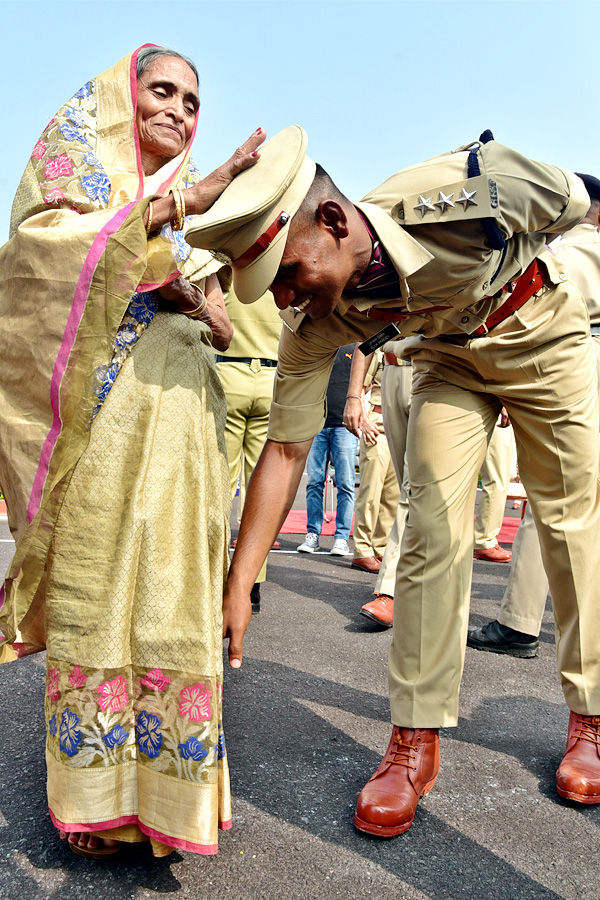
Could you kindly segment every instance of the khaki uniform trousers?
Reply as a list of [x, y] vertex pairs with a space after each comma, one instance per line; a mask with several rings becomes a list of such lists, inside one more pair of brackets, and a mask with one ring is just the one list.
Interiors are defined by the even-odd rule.
[[[530, 504], [528, 503], [513, 544], [513, 555], [508, 583], [497, 619], [500, 623], [523, 633], [538, 636], [540, 631], [548, 593], [548, 579], [543, 565], [540, 544]], [[593, 336], [592, 340], [595, 351], [599, 389], [600, 391], [600, 337]]]
[[513, 457], [514, 441], [512, 425], [505, 428], [495, 426], [481, 470], [482, 493], [479, 502], [474, 528], [475, 549], [489, 549], [496, 546], [498, 535], [501, 529], [510, 479], [510, 471]]
[[[227, 417], [225, 429], [225, 443], [228, 457], [232, 497], [236, 494], [238, 479], [241, 473], [242, 463], [242, 453], [244, 460], [244, 482], [247, 486], [266, 440], [276, 367], [262, 367], [257, 359], [251, 365], [234, 362], [218, 362], [216, 366], [227, 400]], [[265, 560], [256, 581], [260, 583], [265, 582], [267, 561]]]
[[379, 422], [380, 432], [375, 445], [368, 445], [361, 436], [359, 454], [360, 484], [355, 501], [353, 537], [354, 541], [354, 559], [375, 556], [381, 558], [384, 553], [395, 518], [400, 489], [392, 460], [387, 436]]
[[397, 566], [400, 553], [400, 548], [408, 507], [409, 475], [405, 460], [407, 435], [411, 396], [412, 374], [412, 366], [406, 363], [402, 365], [386, 365], [383, 372], [381, 390], [383, 419], [392, 461], [400, 487], [400, 492], [394, 521], [385, 550], [373, 593], [394, 596]]
[[409, 511], [402, 543], [395, 594], [394, 627], [389, 670], [392, 722], [405, 727], [455, 726], [458, 715], [458, 698], [466, 645], [472, 565], [473, 515], [477, 478], [502, 403], [506, 408], [513, 424], [520, 470], [541, 540], [543, 558], [554, 601], [558, 660], [563, 691], [569, 708], [583, 714], [600, 714], [600, 553], [599, 449], [597, 377], [587, 309], [579, 291], [566, 280], [542, 291], [484, 337], [462, 344], [434, 339], [407, 339], [402, 355], [413, 361], [413, 391], [407, 446], [410, 486]]

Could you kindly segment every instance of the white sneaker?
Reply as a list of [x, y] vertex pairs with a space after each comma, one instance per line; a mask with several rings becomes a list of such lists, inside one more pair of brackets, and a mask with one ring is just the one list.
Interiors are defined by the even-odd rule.
[[312, 553], [316, 552], [319, 548], [319, 536], [315, 533], [308, 532], [306, 536], [304, 541], [297, 549], [298, 552], [308, 553]]
[[339, 556], [347, 556], [351, 555], [351, 553], [348, 542], [343, 539], [335, 539], [331, 550], [330, 551], [330, 555]]

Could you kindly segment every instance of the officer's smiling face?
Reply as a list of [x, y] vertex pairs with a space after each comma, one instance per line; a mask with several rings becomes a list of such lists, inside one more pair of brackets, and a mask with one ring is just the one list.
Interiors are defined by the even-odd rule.
[[314, 221], [292, 219], [284, 253], [276, 276], [270, 288], [274, 296], [277, 307], [282, 310], [291, 306], [298, 309], [314, 319], [323, 319], [332, 314], [346, 289], [355, 286], [370, 259], [370, 243], [367, 251], [357, 255], [356, 242], [353, 238], [352, 224], [339, 205], [329, 203], [320, 206]]

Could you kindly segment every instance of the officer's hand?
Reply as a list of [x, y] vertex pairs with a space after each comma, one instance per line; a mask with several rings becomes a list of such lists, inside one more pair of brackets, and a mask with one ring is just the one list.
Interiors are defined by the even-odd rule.
[[250, 595], [237, 593], [227, 585], [225, 589], [223, 600], [223, 640], [229, 638], [228, 656], [231, 668], [239, 668], [242, 663], [242, 648], [243, 638], [251, 618], [252, 611]]
[[362, 433], [362, 436], [366, 444], [370, 445], [374, 445], [377, 443], [377, 439], [380, 433], [378, 426], [366, 416], [363, 415], [361, 420], [360, 429]]
[[364, 414], [362, 402], [358, 397], [349, 397], [346, 401], [343, 416], [343, 425], [353, 434], [358, 437], [362, 418]]
[[511, 424], [509, 415], [505, 407], [502, 407], [497, 425], [498, 427], [505, 428]]

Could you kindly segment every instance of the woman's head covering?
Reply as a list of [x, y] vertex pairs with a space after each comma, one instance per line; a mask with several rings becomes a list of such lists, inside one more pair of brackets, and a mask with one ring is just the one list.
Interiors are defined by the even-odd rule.
[[[35, 145], [14, 199], [11, 216], [11, 236], [26, 219], [52, 209], [84, 214], [120, 207], [132, 201], [166, 193], [174, 187], [185, 188], [201, 181], [201, 177], [191, 155], [197, 120], [189, 144], [181, 155], [163, 167], [154, 177], [144, 178], [136, 122], [137, 94], [137, 57], [141, 47], [106, 71], [87, 82], [61, 107], [47, 125]], [[203, 276], [220, 268], [208, 253], [195, 251], [193, 255], [181, 232], [175, 232], [166, 224], [158, 238], [150, 244], [150, 257], [155, 261], [146, 283], [156, 285], [176, 277], [175, 272], [164, 272], [165, 254], [160, 252], [161, 244], [169, 241], [171, 253], [166, 259], [168, 269], [173, 257], [179, 272], [187, 277], [201, 269]], [[163, 266], [157, 266], [157, 255], [163, 258]]]

